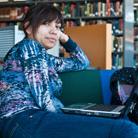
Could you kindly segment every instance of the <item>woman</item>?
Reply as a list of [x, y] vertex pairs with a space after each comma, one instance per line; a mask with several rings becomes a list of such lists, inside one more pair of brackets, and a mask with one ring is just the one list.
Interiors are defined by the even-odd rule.
[[[69, 137], [78, 138], [83, 137], [90, 138], [94, 136], [94, 138], [99, 138], [114, 135], [109, 133], [109, 131], [115, 123], [110, 120], [97, 119], [93, 118], [80, 116], [66, 115], [61, 113], [60, 109], [63, 105], [57, 98], [61, 92], [62, 83], [58, 76], [58, 73], [67, 71], [76, 70], [80, 70], [85, 69], [89, 66], [89, 62], [86, 56], [83, 52], [77, 45], [74, 41], [61, 31], [61, 29], [63, 26], [63, 19], [61, 14], [55, 7], [46, 5], [44, 4], [40, 4], [29, 10], [29, 11], [24, 20], [23, 25], [24, 30], [26, 37], [22, 41], [17, 44], [9, 51], [4, 60], [4, 66], [3, 70], [0, 75], [0, 133], [2, 134], [2, 138], [61, 138]], [[65, 58], [55, 57], [47, 53], [47, 49], [53, 48], [58, 40], [61, 42], [66, 51], [70, 53], [70, 58]], [[99, 130], [101, 131], [97, 136]], [[108, 126], [104, 125], [108, 123]]]
[[[63, 20], [62, 16], [58, 10], [54, 7], [45, 5], [46, 4], [41, 4], [29, 10], [24, 20], [23, 25], [24, 30], [26, 37], [9, 51], [4, 60], [5, 62], [2, 76], [1, 85], [4, 86], [0, 88], [3, 90], [1, 98], [2, 104], [0, 111], [0, 117], [7, 117], [12, 116], [17, 113], [25, 111], [29, 109], [40, 109], [49, 111], [54, 112], [58, 112], [62, 106], [61, 102], [57, 98], [58, 94], [60, 96], [62, 83], [58, 76], [58, 73], [61, 72], [73, 70], [79, 70], [87, 68], [89, 64], [89, 62], [87, 58], [80, 48], [78, 47], [76, 43], [71, 40], [68, 36], [61, 31], [61, 29], [63, 26]], [[62, 43], [64, 48], [71, 54], [71, 58], [61, 58], [52, 56], [47, 53], [47, 50], [53, 48], [56, 44], [58, 40]]]
[[[24, 32], [26, 36], [22, 41], [17, 44], [12, 48], [10, 50], [7, 54], [4, 60], [4, 66], [3, 71], [0, 75], [0, 108], [0, 119], [7, 119], [26, 112], [26, 111], [39, 110], [47, 112], [60, 112], [60, 108], [64, 105], [58, 100], [57, 96], [59, 96], [61, 92], [62, 83], [59, 77], [58, 78], [58, 73], [67, 71], [76, 70], [81, 70], [86, 68], [89, 66], [89, 62], [86, 56], [83, 52], [71, 38], [70, 38], [64, 33], [60, 30], [63, 28], [63, 18], [60, 12], [54, 7], [49, 5], [43, 4], [38, 4], [38, 5], [30, 9], [27, 14], [24, 20], [23, 25]], [[70, 53], [70, 58], [65, 58], [55, 57], [47, 53], [47, 50], [53, 48], [56, 44], [59, 39], [60, 42], [66, 50], [66, 51]]]

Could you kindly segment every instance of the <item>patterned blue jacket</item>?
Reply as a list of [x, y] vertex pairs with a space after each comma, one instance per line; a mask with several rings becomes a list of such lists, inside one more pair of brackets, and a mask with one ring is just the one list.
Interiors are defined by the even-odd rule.
[[20, 42], [10, 49], [6, 56], [4, 60], [4, 65], [3, 69], [0, 73], [0, 118], [8, 117], [23, 111], [30, 109], [37, 109], [46, 110], [52, 112], [58, 112], [63, 105], [58, 99], [58, 97], [61, 93], [62, 83], [57, 73], [68, 71], [75, 70], [81, 70], [87, 68], [89, 65], [89, 61], [84, 53], [71, 38], [62, 46], [66, 49], [66, 51], [70, 53], [70, 57], [66, 58], [58, 57], [53, 56], [47, 53], [46, 49], [39, 43], [36, 41], [31, 39], [25, 38]]

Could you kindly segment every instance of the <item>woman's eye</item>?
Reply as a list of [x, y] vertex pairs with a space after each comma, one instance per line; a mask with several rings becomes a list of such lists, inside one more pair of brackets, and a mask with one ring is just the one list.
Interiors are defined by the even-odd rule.
[[41, 24], [45, 25], [49, 23], [48, 22], [44, 22]]
[[50, 26], [50, 23], [45, 23], [46, 26]]
[[56, 28], [60, 30], [62, 28], [60, 26], [56, 26]]

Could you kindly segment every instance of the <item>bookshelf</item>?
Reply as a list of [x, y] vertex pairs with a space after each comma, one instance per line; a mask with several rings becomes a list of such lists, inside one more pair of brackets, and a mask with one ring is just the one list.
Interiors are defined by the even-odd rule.
[[[98, 24], [104, 24], [108, 23], [112, 24], [112, 68], [118, 68], [122, 67], [125, 62], [124, 61], [124, 40], [125, 42], [124, 35], [125, 37], [124, 30], [124, 18], [123, 7], [125, 2], [126, 4], [126, 0], [75, 0], [47, 0], [43, 1], [39, 0], [13, 1], [10, 0], [10, 2], [0, 2], [0, 26], [4, 26], [14, 24], [20, 24], [25, 14], [30, 6], [35, 5], [39, 3], [45, 2], [53, 4], [60, 9], [64, 17], [65, 23], [65, 27], [83, 26], [87, 25]], [[6, 9], [6, 12], [3, 10]]]

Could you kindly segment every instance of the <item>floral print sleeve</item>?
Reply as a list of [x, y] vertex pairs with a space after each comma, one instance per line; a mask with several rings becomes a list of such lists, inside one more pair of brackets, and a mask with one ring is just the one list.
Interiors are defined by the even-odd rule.
[[78, 46], [70, 37], [69, 40], [64, 44], [63, 45], [63, 46], [70, 55], [71, 56], [67, 58], [55, 57], [57, 58], [53, 57], [54, 58], [53, 62], [54, 61], [55, 68], [57, 71], [58, 72], [74, 71], [78, 70], [82, 70], [88, 68], [90, 63], [89, 62], [88, 58], [87, 57], [80, 47], [78, 47]]
[[46, 109], [51, 111], [55, 111], [56, 109], [53, 103], [52, 96], [53, 98], [53, 96], [49, 83], [48, 64], [48, 59], [47, 54], [45, 48], [44, 48], [38, 43], [34, 41], [30, 40], [21, 47], [20, 48], [20, 54], [22, 61], [25, 77], [29, 86], [31, 90], [31, 93], [39, 107], [42, 109]]

